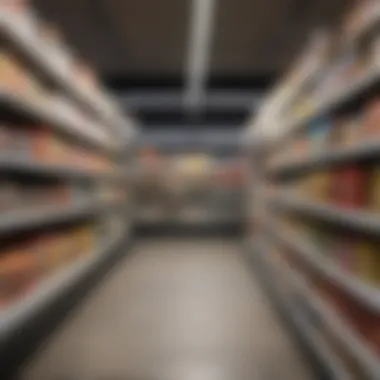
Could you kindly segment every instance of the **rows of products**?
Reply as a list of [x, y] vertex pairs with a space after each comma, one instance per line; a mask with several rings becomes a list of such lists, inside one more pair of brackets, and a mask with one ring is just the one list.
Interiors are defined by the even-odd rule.
[[[50, 281], [62, 281], [59, 273], [69, 274], [83, 262], [90, 266], [124, 235], [125, 229], [127, 190], [122, 176], [112, 176], [121, 170], [122, 157], [93, 143], [90, 134], [82, 133], [83, 129], [97, 126], [107, 136], [111, 135], [110, 116], [116, 116], [117, 112], [101, 88], [92, 70], [73, 56], [54, 26], [45, 22], [22, 0], [0, 2], [0, 78], [5, 97], [1, 98], [0, 133], [0, 156], [2, 160], [0, 179], [0, 224], [5, 227], [0, 234], [0, 322], [9, 309], [22, 303], [33, 295], [42, 297], [51, 285]], [[71, 130], [65, 133], [55, 118], [43, 116], [49, 112]], [[64, 214], [69, 209], [67, 218], [60, 219], [60, 212]], [[17, 38], [8, 37], [11, 30]], [[12, 230], [5, 228], [10, 221]], [[27, 108], [28, 103], [36, 106]], [[16, 226], [19, 220], [22, 228]], [[16, 106], [12, 99], [19, 101]], [[27, 222], [23, 224], [24, 215]], [[72, 172], [76, 175], [65, 175]]]
[[338, 268], [343, 272], [348, 273], [352, 279], [356, 279], [375, 287], [380, 286], [380, 271], [379, 240], [375, 237], [369, 237], [353, 232], [348, 233], [344, 230], [334, 229], [330, 226], [323, 223], [302, 218], [285, 216], [281, 222], [279, 228], [290, 236], [294, 236], [306, 242], [312, 247], [316, 259]]
[[2, 244], [2, 251], [0, 257], [0, 307], [4, 308], [17, 301], [20, 297], [27, 296], [31, 292], [40, 284], [43, 279], [55, 274], [60, 269], [67, 267], [69, 264], [82, 257], [93, 254], [97, 245], [97, 232], [95, 224], [88, 223], [84, 224], [62, 228], [57, 231], [51, 231], [19, 237], [12, 239], [3, 239]]
[[204, 222], [233, 218], [240, 211], [241, 191], [243, 187], [243, 169], [242, 162], [235, 157], [222, 159], [209, 154], [199, 152], [176, 154], [170, 154], [149, 148], [142, 150], [140, 154], [139, 165], [141, 170], [136, 182], [137, 189], [136, 200], [141, 210], [142, 219], [147, 221], [168, 220], [176, 220], [196, 222]]
[[288, 182], [282, 187], [278, 188], [279, 191], [285, 191], [292, 195], [298, 196], [308, 200], [337, 206], [343, 208], [360, 210], [377, 214], [380, 212], [380, 166], [377, 164], [350, 164], [344, 163], [337, 168], [313, 171], [306, 174], [295, 180]]
[[[1, 3], [2, 22], [11, 24], [13, 28], [36, 52], [44, 57], [51, 69], [57, 72], [57, 76], [61, 77], [72, 86], [76, 86], [86, 97], [91, 97], [91, 102], [95, 107], [99, 116], [108, 118], [118, 113], [114, 105], [101, 87], [100, 83], [94, 71], [89, 65], [78, 58], [68, 46], [58, 28], [54, 24], [44, 20], [29, 4], [28, 0], [16, 0], [14, 1], [5, 1]], [[39, 84], [29, 76], [22, 73], [17, 69], [17, 65], [6, 53], [2, 53], [0, 60], [1, 62], [0, 67], [10, 74], [4, 77], [9, 79], [4, 83], [12, 85], [14, 90], [18, 91], [31, 91], [31, 96], [44, 96]]]
[[104, 172], [111, 171], [111, 162], [105, 155], [72, 143], [69, 139], [63, 137], [56, 134], [49, 126], [39, 125], [28, 125], [5, 120], [0, 126], [0, 154], [10, 158], [30, 160], [37, 163], [48, 165], [71, 167], [79, 170], [83, 170]]
[[[302, 262], [298, 261], [293, 253], [285, 248], [279, 247], [270, 250], [269, 260], [272, 264], [272, 268], [278, 269], [275, 273], [277, 286], [285, 297], [290, 301], [292, 309], [301, 317], [305, 327], [310, 331], [317, 334], [328, 346], [333, 354], [344, 366], [347, 373], [351, 375], [353, 380], [365, 380], [369, 378], [366, 370], [352, 352], [350, 347], [339, 338], [324, 314], [310, 299], [310, 292], [318, 301], [318, 305], [322, 305], [331, 310], [341, 324], [349, 326], [356, 336], [363, 340], [374, 356], [380, 355], [380, 323], [379, 316], [362, 307], [358, 307], [357, 302], [325, 279], [305, 266]], [[297, 282], [300, 278], [302, 282]]]
[[[376, 226], [380, 221], [380, 149], [375, 147], [380, 135], [380, 100], [379, 96], [380, 72], [377, 66], [380, 58], [380, 1], [362, 1], [346, 18], [339, 33], [324, 39], [311, 54], [311, 61], [303, 60], [308, 64], [314, 59], [313, 71], [307, 76], [293, 75], [294, 80], [304, 77], [305, 81], [299, 81], [298, 93], [286, 102], [272, 121], [284, 130], [278, 136], [285, 137], [275, 141], [258, 167], [261, 172], [257, 186], [265, 190], [255, 194], [253, 208], [256, 212], [252, 225], [253, 237], [269, 241], [263, 253], [272, 269], [271, 278], [283, 299], [289, 302], [289, 313], [297, 315], [306, 327], [298, 326], [300, 332], [310, 340], [313, 336], [324, 342], [324, 346], [309, 344], [315, 353], [326, 348], [322, 361], [328, 369], [338, 357], [350, 379], [361, 380], [378, 379], [380, 358], [380, 315], [379, 311], [380, 279], [380, 237], [376, 232], [376, 228], [365, 230], [365, 224]], [[364, 78], [371, 79], [365, 86], [352, 90]], [[352, 223], [345, 224], [345, 215], [352, 215]], [[259, 121], [264, 120], [265, 112], [269, 108], [264, 107]], [[359, 154], [368, 147], [372, 155]], [[296, 121], [286, 125], [283, 120]], [[281, 203], [287, 207], [272, 207]], [[347, 377], [338, 375], [338, 379]]]
[[326, 152], [353, 147], [362, 143], [372, 142], [375, 139], [380, 137], [380, 97], [374, 96], [364, 102], [358, 109], [329, 117], [320, 117], [313, 121], [295, 136], [293, 140], [271, 157], [270, 164], [275, 166], [290, 162], [296, 162], [315, 155], [322, 155]]
[[364, 1], [348, 15], [340, 29], [339, 33], [325, 35], [321, 44], [320, 40], [314, 51], [308, 52], [317, 63], [316, 66], [318, 67], [303, 85], [297, 97], [296, 96], [288, 110], [288, 116], [296, 118], [312, 113], [318, 105], [349, 89], [351, 85], [356, 83], [370, 72], [377, 69], [380, 51], [380, 39], [377, 30], [377, 24], [372, 25], [368, 33], [364, 33], [358, 38], [352, 39], [349, 37], [352, 33], [353, 25], [363, 18], [362, 14], [379, 13], [380, 3], [376, 0]]
[[80, 199], [81, 194], [78, 188], [73, 187], [68, 184], [63, 182], [40, 180], [34, 180], [32, 181], [10, 175], [3, 175], [0, 182], [0, 212], [8, 215], [16, 211], [27, 212], [27, 210], [38, 210], [42, 208], [63, 208]]

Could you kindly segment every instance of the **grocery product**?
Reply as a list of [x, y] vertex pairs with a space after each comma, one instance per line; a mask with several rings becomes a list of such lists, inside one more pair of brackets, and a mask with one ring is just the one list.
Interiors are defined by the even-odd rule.
[[371, 170], [370, 175], [369, 195], [368, 198], [368, 209], [375, 213], [380, 213], [380, 169], [377, 165]]
[[358, 249], [356, 260], [357, 262], [357, 275], [362, 278], [366, 281], [380, 286], [380, 249], [378, 243], [369, 241], [367, 239], [359, 244]]
[[300, 185], [299, 191], [308, 199], [319, 200], [324, 201], [328, 196], [330, 190], [332, 178], [330, 173], [326, 171], [317, 171], [319, 172], [314, 172], [305, 177], [298, 182], [298, 186]]
[[0, 257], [0, 307], [4, 307], [8, 305], [16, 299], [21, 297], [33, 290], [37, 282], [38, 277], [40, 273], [40, 269], [37, 256], [35, 254], [27, 245], [16, 245], [8, 247], [3, 247]]
[[325, 118], [321, 118], [316, 120], [312, 123], [308, 129], [308, 139], [310, 139], [310, 145], [309, 150], [311, 153], [318, 152], [322, 150], [327, 148], [329, 136], [331, 132], [331, 123], [329, 119]]
[[358, 208], [362, 207], [366, 204], [368, 197], [368, 172], [365, 167], [363, 167], [356, 165], [350, 165], [352, 166], [347, 166], [337, 169], [332, 177], [331, 190], [330, 197], [333, 203], [346, 208]]
[[380, 134], [380, 98], [376, 98], [369, 102], [365, 110], [363, 123], [362, 134], [362, 138], [368, 140], [374, 137], [378, 137]]
[[340, 145], [343, 147], [348, 147], [358, 143], [360, 141], [361, 137], [363, 124], [363, 120], [362, 113], [361, 112], [350, 116], [342, 127], [341, 140]]
[[335, 236], [334, 247], [332, 251], [334, 255], [335, 263], [340, 268], [357, 276], [358, 266], [358, 255], [360, 255], [360, 243], [357, 238], [350, 236]]

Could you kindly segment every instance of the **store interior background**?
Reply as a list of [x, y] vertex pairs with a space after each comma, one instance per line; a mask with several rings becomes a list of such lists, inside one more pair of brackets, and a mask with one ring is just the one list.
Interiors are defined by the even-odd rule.
[[115, 93], [120, 103], [138, 123], [140, 160], [146, 170], [138, 179], [139, 222], [143, 230], [157, 227], [157, 223], [171, 227], [179, 222], [187, 226], [203, 224], [238, 229], [243, 227], [244, 212], [242, 185], [244, 168], [243, 151], [244, 130], [254, 119], [255, 112], [276, 82], [301, 52], [317, 30], [336, 26], [347, 8], [354, 2], [345, 0], [323, 1], [278, 0], [262, 1], [240, 0], [215, 0], [207, 2], [211, 8], [203, 38], [207, 40], [202, 64], [194, 69], [195, 52], [194, 29], [204, 28], [201, 19], [194, 14], [195, 2], [188, 0], [126, 0], [74, 0], [61, 1], [36, 0], [35, 4], [46, 18], [53, 21], [63, 30], [69, 44], [93, 65], [111, 92]]
[[[361, 1], [349, 0], [29, 0], [41, 18], [34, 26], [36, 51], [54, 58], [40, 60], [33, 48], [9, 28], [3, 42], [4, 72], [18, 73], [21, 79], [8, 78], [1, 103], [9, 135], [16, 124], [32, 143], [30, 156], [0, 158], [4, 172], [17, 172], [18, 187], [5, 188], [45, 200], [32, 186], [42, 175], [70, 195], [45, 207], [30, 201], [26, 210], [13, 209], [0, 217], [0, 232], [10, 237], [0, 261], [0, 287], [3, 302], [0, 306], [0, 377], [33, 380], [77, 379], [84, 380], [142, 379], [163, 380], [292, 380], [297, 379], [376, 380], [380, 378], [379, 221], [379, 143], [370, 141], [378, 136], [380, 74], [378, 70], [380, 9], [369, 29], [354, 40], [336, 32], [349, 29], [355, 37], [355, 16], [348, 17], [348, 11]], [[71, 75], [62, 77], [54, 63], [61, 62]], [[0, 19], [0, 38], [9, 20]], [[44, 149], [34, 148], [42, 139]], [[8, 251], [11, 265], [5, 266]]]

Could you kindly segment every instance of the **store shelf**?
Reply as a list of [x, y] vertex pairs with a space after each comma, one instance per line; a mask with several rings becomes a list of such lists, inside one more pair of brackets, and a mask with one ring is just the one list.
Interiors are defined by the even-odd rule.
[[375, 214], [367, 212], [346, 209], [325, 203], [318, 203], [302, 199], [302, 197], [290, 196], [278, 196], [268, 202], [277, 209], [278, 208], [287, 210], [311, 217], [333, 224], [365, 233], [376, 235], [380, 235], [380, 218]]
[[0, 312], [0, 346], [1, 348], [2, 342], [19, 331], [25, 324], [56, 299], [73, 285], [89, 273], [108, 255], [115, 249], [120, 242], [122, 238], [113, 239], [105, 244], [95, 252], [91, 252], [81, 259], [43, 281], [31, 294], [27, 295], [25, 299], [19, 301], [14, 305], [4, 311]]
[[0, 155], [0, 172], [11, 172], [25, 174], [29, 175], [62, 179], [77, 180], [106, 181], [112, 181], [121, 179], [123, 177], [122, 173], [80, 169], [68, 166], [60, 166], [35, 162], [27, 157], [14, 157], [11, 155]]
[[292, 252], [296, 254], [331, 282], [335, 284], [357, 300], [360, 303], [376, 312], [380, 313], [380, 289], [365, 283], [350, 273], [346, 272], [331, 260], [325, 259], [324, 256], [328, 256], [328, 254], [320, 252], [309, 243], [303, 239], [297, 236], [293, 233], [281, 231], [277, 228], [273, 228], [271, 232], [280, 241], [288, 246]]
[[268, 170], [269, 177], [281, 178], [288, 177], [317, 170], [323, 168], [329, 168], [334, 165], [338, 165], [344, 163], [355, 162], [361, 162], [376, 158], [380, 158], [380, 140], [376, 139], [370, 141], [364, 142], [351, 147], [333, 149], [335, 150], [321, 152], [305, 158], [292, 161], [274, 167]]
[[79, 120], [75, 121], [71, 118], [64, 117], [63, 113], [55, 109], [54, 105], [44, 104], [40, 101], [33, 101], [20, 95], [16, 95], [5, 91], [0, 91], [0, 105], [12, 111], [20, 113], [20, 116], [25, 116], [34, 120], [39, 121], [55, 129], [58, 133], [63, 133], [79, 140], [84, 143], [89, 144], [98, 148], [110, 151], [116, 150], [117, 146], [112, 143], [110, 138], [106, 132], [99, 126], [94, 123]]
[[0, 219], [0, 234], [4, 234], [31, 229], [53, 224], [57, 224], [81, 218], [90, 217], [117, 207], [118, 203], [112, 203], [89, 201], [84, 202], [75, 202], [71, 205], [63, 206], [65, 207], [59, 206], [40, 207], [35, 210], [8, 212], [2, 213]]
[[321, 319], [325, 322], [329, 329], [347, 350], [349, 352], [356, 358], [369, 378], [370, 379], [376, 380], [380, 378], [380, 360], [372, 349], [369, 344], [364, 341], [351, 327], [348, 322], [346, 322], [342, 316], [318, 296], [314, 292], [303, 278], [293, 269], [288, 265], [286, 265], [286, 269], [290, 271], [289, 279], [291, 277], [294, 284], [305, 296], [305, 297], [316, 312], [320, 315]]
[[371, 33], [371, 31], [375, 30], [378, 25], [379, 27], [380, 21], [380, 7], [378, 6], [377, 6], [373, 8], [371, 12], [367, 12], [367, 17], [366, 21], [361, 23], [360, 27], [356, 29], [354, 33], [351, 34], [353, 35], [349, 35], [351, 43], [357, 43], [364, 37], [369, 33]]
[[312, 330], [305, 320], [303, 316], [291, 302], [276, 284], [272, 274], [272, 267], [270, 262], [259, 248], [257, 248], [254, 253], [254, 254], [260, 257], [255, 262], [260, 268], [260, 275], [266, 277], [265, 282], [270, 289], [275, 300], [279, 305], [280, 309], [291, 322], [293, 327], [295, 328], [302, 339], [312, 351], [319, 361], [327, 370], [330, 378], [338, 380], [353, 380], [353, 378], [348, 372], [341, 360], [334, 352], [323, 338], [318, 332]]
[[49, 56], [48, 51], [43, 49], [42, 42], [36, 36], [26, 32], [20, 25], [20, 21], [8, 12], [5, 11], [0, 14], [0, 34], [12, 45], [18, 50], [22, 52], [22, 56], [36, 68], [39, 75], [47, 78], [49, 82], [54, 84], [61, 89], [72, 98], [87, 108], [91, 109], [103, 122], [117, 125], [119, 127], [125, 124], [121, 116], [116, 116], [116, 109], [114, 105], [111, 106], [111, 100], [104, 95], [98, 94], [97, 91], [92, 91], [83, 87], [75, 78], [68, 73], [61, 70], [59, 68]]
[[[282, 128], [285, 132], [287, 137], [291, 136], [307, 126], [313, 120], [320, 116], [325, 116], [361, 98], [363, 94], [376, 86], [380, 81], [380, 67], [377, 66], [373, 69], [368, 71], [360, 76], [356, 79], [341, 88], [333, 94], [324, 98], [314, 107], [313, 111], [305, 116], [297, 117], [293, 119]], [[285, 139], [281, 139], [282, 142], [287, 140]]]

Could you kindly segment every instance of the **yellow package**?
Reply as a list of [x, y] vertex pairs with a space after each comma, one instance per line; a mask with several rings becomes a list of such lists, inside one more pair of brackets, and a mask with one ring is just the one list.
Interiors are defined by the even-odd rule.
[[380, 249], [376, 243], [368, 242], [358, 244], [356, 263], [356, 267], [358, 272], [358, 276], [364, 280], [373, 283], [380, 284]]
[[380, 212], [380, 167], [376, 167], [371, 174], [370, 184], [369, 191], [369, 200], [368, 205], [369, 209], [377, 213]]

